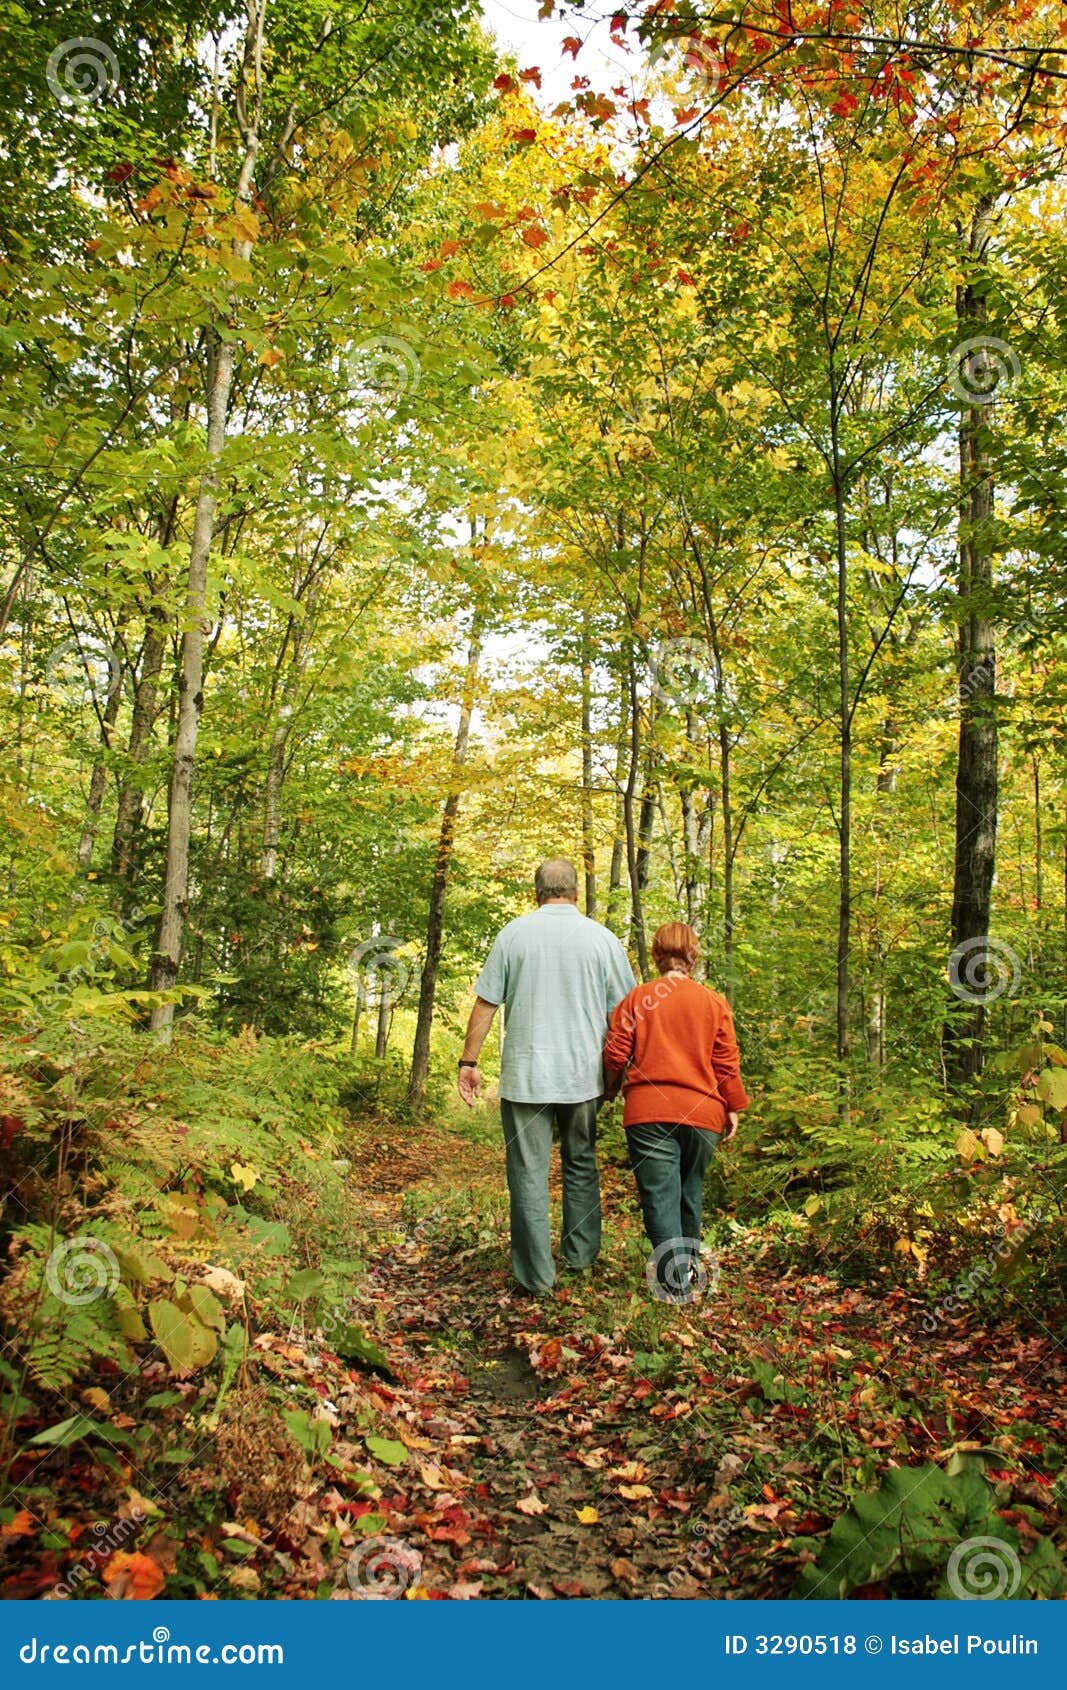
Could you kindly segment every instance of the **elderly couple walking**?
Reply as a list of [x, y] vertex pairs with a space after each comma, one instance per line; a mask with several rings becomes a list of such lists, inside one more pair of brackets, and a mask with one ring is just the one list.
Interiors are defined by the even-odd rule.
[[477, 1059], [498, 1007], [505, 1011], [500, 1097], [510, 1204], [512, 1270], [519, 1285], [532, 1294], [552, 1289], [556, 1276], [549, 1222], [549, 1172], [553, 1133], [558, 1131], [563, 1175], [561, 1254], [568, 1268], [582, 1273], [595, 1263], [601, 1244], [601, 1207], [596, 1148], [596, 1117], [601, 1104], [624, 1090], [624, 1128], [656, 1271], [657, 1296], [687, 1302], [698, 1267], [704, 1173], [721, 1137], [732, 1138], [746, 1099], [731, 1012], [725, 1000], [690, 977], [699, 954], [694, 930], [679, 922], [659, 928], [652, 943], [659, 980], [639, 986], [619, 939], [577, 910], [577, 875], [572, 863], [555, 858], [542, 864], [534, 878], [537, 909], [512, 921], [497, 936], [479, 978], [459, 1068], [459, 1095], [472, 1106], [482, 1091]]

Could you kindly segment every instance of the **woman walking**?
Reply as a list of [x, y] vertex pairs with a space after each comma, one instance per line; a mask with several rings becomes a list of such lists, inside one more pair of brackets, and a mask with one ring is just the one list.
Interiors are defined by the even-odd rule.
[[727, 1000], [690, 977], [700, 954], [697, 936], [690, 926], [676, 921], [658, 928], [651, 948], [660, 979], [634, 987], [614, 1010], [604, 1050], [605, 1092], [609, 1098], [624, 1090], [624, 1128], [640, 1197], [646, 1233], [654, 1249], [648, 1277], [659, 1300], [688, 1302], [701, 1271], [699, 1258], [704, 1173], [721, 1139], [730, 1140], [737, 1130], [738, 1114], [749, 1102], [740, 1075], [740, 1055]]

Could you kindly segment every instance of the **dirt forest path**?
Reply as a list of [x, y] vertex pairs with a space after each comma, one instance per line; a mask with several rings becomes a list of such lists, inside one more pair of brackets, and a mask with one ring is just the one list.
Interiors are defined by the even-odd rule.
[[[406, 1487], [386, 1499], [393, 1533], [405, 1524], [407, 1536], [368, 1568], [368, 1583], [417, 1582], [428, 1593], [463, 1598], [694, 1597], [728, 1593], [723, 1552], [729, 1532], [715, 1517], [734, 1523], [728, 1483], [746, 1464], [742, 1454], [710, 1447], [709, 1428], [690, 1424], [691, 1404], [633, 1374], [634, 1353], [616, 1326], [589, 1318], [598, 1301], [595, 1283], [562, 1276], [553, 1298], [533, 1299], [515, 1293], [504, 1268], [505, 1236], [498, 1226], [490, 1249], [437, 1220], [403, 1221], [404, 1194], [435, 1179], [402, 1164], [379, 1174], [362, 1196], [381, 1243], [360, 1299], [385, 1343], [397, 1380], [377, 1387], [410, 1452]], [[612, 1212], [615, 1180], [608, 1170], [606, 1206]], [[696, 1515], [695, 1495], [711, 1507]]]
[[[426, 1128], [405, 1139], [368, 1134], [353, 1162], [354, 1197], [373, 1240], [357, 1298], [359, 1317], [388, 1357], [392, 1376], [361, 1380], [359, 1412], [377, 1415], [377, 1438], [368, 1439], [379, 1496], [344, 1507], [357, 1534], [340, 1597], [410, 1599], [733, 1598], [789, 1595], [851, 1493], [878, 1484], [888, 1468], [946, 1461], [958, 1450], [982, 1450], [1022, 1512], [1037, 1505], [1051, 1527], [1060, 1513], [1042, 1465], [1038, 1427], [1063, 1433], [1063, 1368], [1050, 1337], [1021, 1323], [923, 1333], [923, 1289], [891, 1284], [876, 1294], [771, 1253], [758, 1234], [743, 1235], [721, 1256], [719, 1282], [690, 1309], [657, 1304], [643, 1281], [644, 1245], [626, 1168], [602, 1158], [606, 1250], [592, 1278], [562, 1278], [548, 1299], [521, 1298], [510, 1284], [506, 1261], [506, 1203], [498, 1143], [469, 1141], [451, 1129]], [[897, 1594], [875, 1586], [856, 1595]]]

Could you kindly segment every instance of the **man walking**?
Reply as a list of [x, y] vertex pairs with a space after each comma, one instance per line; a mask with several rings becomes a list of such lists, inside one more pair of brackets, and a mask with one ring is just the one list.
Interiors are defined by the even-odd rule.
[[553, 1128], [558, 1129], [563, 1173], [562, 1257], [569, 1266], [582, 1271], [597, 1258], [601, 1234], [600, 1190], [595, 1148], [597, 1107], [603, 1092], [602, 1049], [611, 1012], [636, 983], [626, 952], [614, 934], [577, 911], [577, 872], [569, 861], [554, 858], [542, 864], [535, 875], [536, 910], [510, 922], [497, 937], [475, 986], [476, 997], [459, 1066], [459, 1094], [470, 1107], [479, 1097], [482, 1083], [477, 1059], [498, 1007], [504, 1005], [505, 1017], [500, 1093], [510, 1204], [512, 1270], [519, 1284], [532, 1293], [550, 1289], [556, 1280], [550, 1233], [548, 1184]]

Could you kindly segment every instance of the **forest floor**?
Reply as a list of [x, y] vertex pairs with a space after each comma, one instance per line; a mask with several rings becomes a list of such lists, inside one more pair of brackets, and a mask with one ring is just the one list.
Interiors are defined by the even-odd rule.
[[[1063, 1341], [1001, 1286], [995, 1310], [947, 1320], [909, 1262], [839, 1258], [832, 1269], [768, 1230], [732, 1228], [714, 1281], [691, 1306], [657, 1303], [644, 1280], [647, 1251], [617, 1128], [601, 1149], [606, 1248], [590, 1277], [562, 1276], [554, 1292], [538, 1300], [517, 1295], [508, 1271], [506, 1195], [498, 1125], [490, 1112], [416, 1128], [370, 1119], [353, 1127], [347, 1207], [356, 1235], [346, 1334], [261, 1302], [251, 1312], [252, 1357], [226, 1395], [207, 1375], [175, 1380], [158, 1360], [82, 1392], [83, 1405], [109, 1407], [108, 1439], [19, 1456], [12, 1474], [20, 1500], [0, 1513], [0, 1593], [9, 1596], [221, 1596], [372, 1599], [742, 1598], [793, 1595], [806, 1566], [837, 1555], [826, 1535], [858, 1492], [874, 1491], [894, 1469], [908, 1481], [972, 1458], [989, 1511], [902, 1564], [847, 1581], [851, 1596], [933, 1595], [955, 1542], [1005, 1532], [1046, 1593], [1060, 1594], [1067, 1403]], [[899, 1512], [887, 1520], [893, 1544], [901, 1537]]]
[[[507, 1270], [502, 1158], [496, 1135], [434, 1131], [413, 1140], [370, 1143], [356, 1157], [364, 1203], [381, 1236], [363, 1294], [396, 1376], [373, 1389], [407, 1455], [392, 1484], [367, 1509], [393, 1543], [355, 1585], [443, 1598], [736, 1598], [787, 1595], [850, 1495], [894, 1467], [949, 1461], [956, 1452], [980, 1452], [1003, 1507], [998, 1514], [1025, 1537], [1063, 1529], [1057, 1470], [1067, 1438], [1064, 1349], [1017, 1306], [994, 1326], [941, 1324], [933, 1336], [922, 1329], [930, 1295], [893, 1284], [869, 1293], [835, 1274], [792, 1266], [756, 1236], [744, 1236], [719, 1259], [717, 1280], [688, 1308], [656, 1302], [644, 1282], [646, 1251], [628, 1171], [615, 1158], [602, 1161], [606, 1250], [591, 1277], [561, 1276], [553, 1295], [534, 1300], [516, 1293]], [[858, 1594], [891, 1594], [875, 1583]]]

